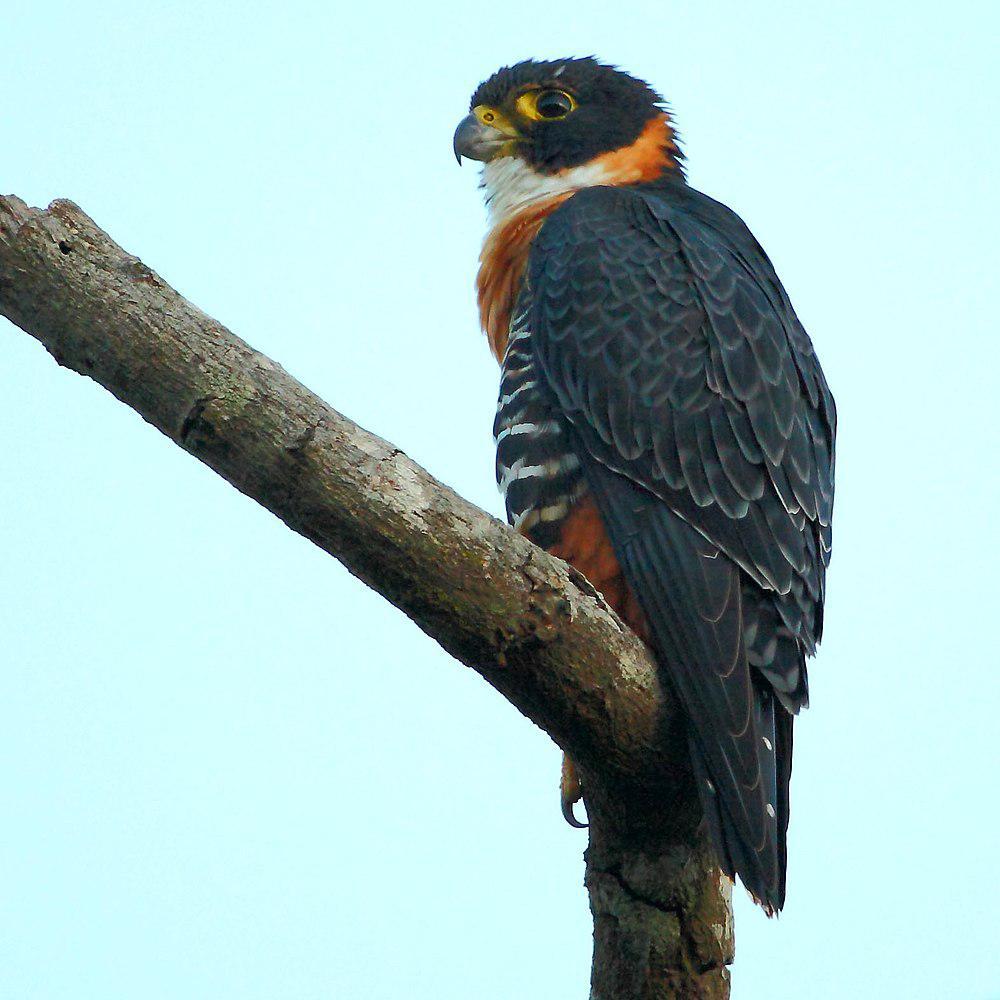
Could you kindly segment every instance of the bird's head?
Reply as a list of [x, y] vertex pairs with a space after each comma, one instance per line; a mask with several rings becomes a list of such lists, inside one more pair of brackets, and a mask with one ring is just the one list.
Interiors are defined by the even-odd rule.
[[497, 71], [477, 88], [470, 102], [470, 113], [461, 121], [454, 135], [454, 154], [483, 162], [487, 196], [492, 202], [513, 190], [516, 197], [537, 188], [538, 194], [601, 184], [624, 184], [651, 180], [668, 172], [681, 178], [681, 156], [668, 112], [661, 98], [643, 81], [590, 57], [545, 61], [528, 60]]

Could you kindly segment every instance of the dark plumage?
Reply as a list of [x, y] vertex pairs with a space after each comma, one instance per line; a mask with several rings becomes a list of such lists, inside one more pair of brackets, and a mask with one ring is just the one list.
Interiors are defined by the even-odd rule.
[[[477, 91], [472, 105], [493, 107], [532, 83], [548, 87], [557, 66], [579, 92], [579, 109], [549, 125], [547, 162], [588, 152], [582, 164], [615, 154], [625, 166], [602, 185], [567, 191], [553, 204], [531, 243], [511, 320], [497, 420], [498, 464], [511, 521], [545, 547], [552, 547], [581, 497], [592, 497], [668, 682], [686, 710], [692, 759], [711, 837], [725, 872], [737, 875], [769, 913], [784, 905], [793, 716], [809, 701], [806, 662], [822, 636], [826, 568], [830, 558], [836, 416], [833, 399], [812, 347], [765, 252], [733, 211], [689, 187], [669, 156], [652, 180], [645, 165], [640, 181], [614, 143], [627, 133], [633, 143], [657, 112], [658, 97], [643, 83], [591, 60], [527, 64], [500, 71]], [[591, 93], [607, 117], [621, 103], [621, 121], [594, 125], [581, 114]], [[532, 164], [534, 137], [508, 153]]]
[[510, 114], [515, 97], [527, 87], [553, 88], [567, 91], [579, 100], [578, 111], [563, 120], [522, 123], [529, 139], [522, 151], [523, 158], [542, 172], [548, 173], [585, 163], [600, 153], [629, 145], [638, 137], [647, 123], [663, 110], [663, 99], [644, 82], [600, 63], [593, 56], [573, 59], [546, 61], [527, 60], [499, 70], [479, 86], [471, 99], [470, 109], [483, 104]]
[[805, 660], [820, 639], [833, 498], [834, 403], [809, 342], [764, 252], [734, 213], [685, 185], [668, 180], [629, 188], [598, 187], [579, 192], [549, 217], [532, 246], [525, 289], [534, 350], [555, 410], [567, 419], [626, 577], [638, 597], [655, 637], [657, 652], [691, 720], [691, 746], [710, 826], [726, 871], [737, 871], [763, 904], [778, 910], [784, 901], [784, 848], [791, 755], [791, 717], [808, 700]]

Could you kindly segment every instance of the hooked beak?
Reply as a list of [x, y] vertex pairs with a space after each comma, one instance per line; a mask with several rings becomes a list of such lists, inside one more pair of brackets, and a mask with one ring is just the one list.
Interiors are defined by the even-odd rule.
[[511, 154], [518, 140], [517, 136], [508, 133], [488, 124], [481, 122], [474, 113], [470, 113], [459, 124], [454, 134], [453, 147], [457, 162], [461, 165], [462, 157], [483, 162], [489, 162], [498, 157]]

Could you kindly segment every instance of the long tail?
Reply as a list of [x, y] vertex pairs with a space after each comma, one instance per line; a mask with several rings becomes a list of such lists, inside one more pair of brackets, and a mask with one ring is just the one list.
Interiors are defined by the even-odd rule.
[[738, 875], [755, 900], [770, 916], [782, 909], [785, 899], [787, 862], [787, 832], [789, 820], [789, 791], [792, 763], [794, 717], [779, 703], [766, 683], [756, 682], [755, 687], [755, 722], [761, 745], [758, 761], [762, 780], [767, 791], [767, 802], [775, 808], [774, 840], [757, 846], [748, 844], [729, 815], [723, 800], [715, 791], [703, 753], [694, 734], [689, 739], [691, 758], [702, 802], [706, 825], [721, 866], [726, 874], [733, 879]]
[[[691, 753], [709, 829], [723, 868], [732, 877], [738, 875], [768, 914], [778, 911], [784, 903], [788, 790], [791, 766], [791, 714], [779, 702], [769, 679], [748, 660], [742, 574], [738, 566], [655, 495], [623, 476], [585, 458], [585, 473], [626, 580], [642, 607], [664, 678], [682, 702], [689, 726]], [[788, 648], [797, 674], [801, 654], [793, 643]]]

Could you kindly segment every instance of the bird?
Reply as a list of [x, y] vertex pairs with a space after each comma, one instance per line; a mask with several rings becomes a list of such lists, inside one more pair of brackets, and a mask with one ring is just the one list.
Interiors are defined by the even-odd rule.
[[[690, 186], [671, 108], [645, 81], [591, 57], [521, 61], [501, 68], [477, 87], [452, 139], [455, 158], [479, 161], [489, 220], [476, 280], [481, 325], [502, 373], [494, 429], [497, 479], [512, 528], [583, 573], [621, 618], [652, 648], [660, 671], [682, 708], [692, 766], [711, 844], [727, 877], [739, 880], [769, 916], [785, 905], [793, 719], [808, 702], [807, 662], [821, 640], [834, 493], [836, 406], [816, 353], [767, 255], [736, 212]], [[575, 826], [574, 806], [584, 790], [569, 757], [564, 759], [560, 786], [563, 815]]]

